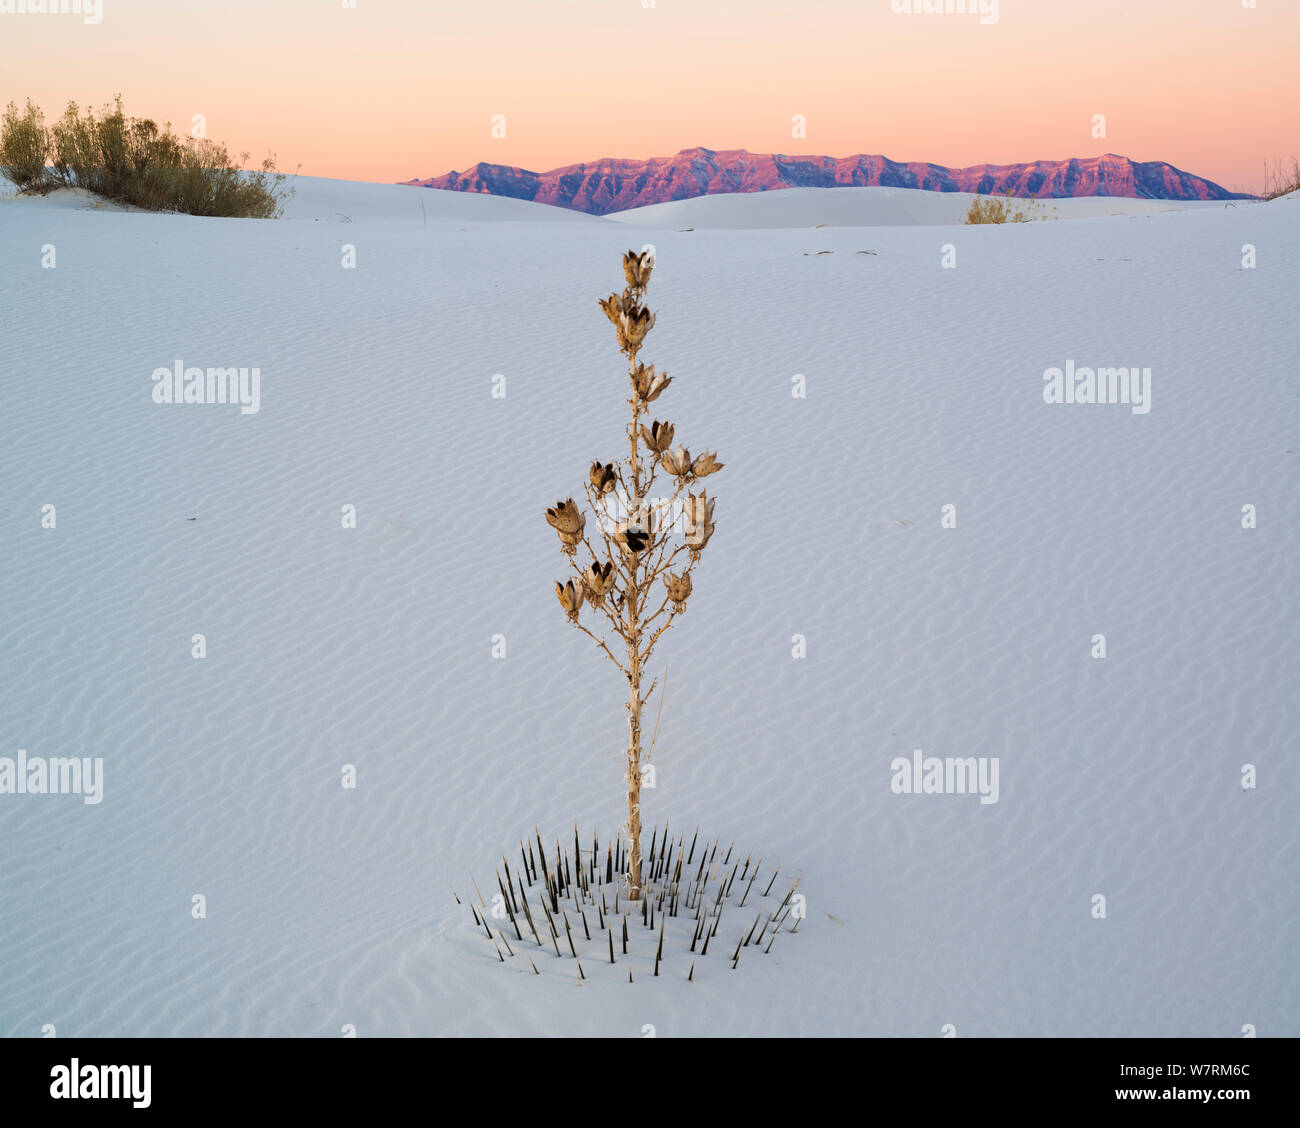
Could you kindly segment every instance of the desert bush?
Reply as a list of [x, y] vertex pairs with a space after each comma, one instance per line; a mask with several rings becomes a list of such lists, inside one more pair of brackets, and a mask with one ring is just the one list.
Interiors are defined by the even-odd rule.
[[1272, 200], [1291, 193], [1300, 190], [1300, 161], [1292, 155], [1289, 168], [1285, 160], [1279, 159], [1265, 166], [1264, 191], [1262, 195], [1265, 200]]
[[245, 171], [239, 166], [248, 160], [247, 152], [234, 161], [223, 144], [207, 139], [177, 138], [169, 124], [127, 116], [118, 97], [98, 115], [71, 102], [50, 131], [54, 176], [60, 185], [79, 188], [144, 209], [207, 216], [254, 218], [277, 218], [294, 190], [285, 187], [286, 175], [276, 172], [274, 158], [268, 157], [257, 171]]
[[248, 154], [242, 154], [238, 163], [231, 160], [224, 146], [205, 139], [190, 141], [184, 146], [176, 163], [157, 167], [147, 178], [150, 187], [171, 209], [193, 215], [256, 218], [277, 218], [283, 213], [283, 203], [292, 193], [292, 188], [284, 189], [286, 176], [276, 171], [274, 157], [268, 157], [257, 171], [245, 171], [239, 166], [247, 162]]
[[50, 144], [42, 112], [28, 99], [24, 108], [20, 110], [14, 102], [9, 103], [0, 121], [0, 173], [24, 192], [47, 192], [53, 185], [45, 167]]
[[1009, 191], [1000, 197], [988, 196], [977, 196], [972, 202], [964, 221], [966, 225], [983, 224], [1021, 223], [1043, 218], [1043, 204], [1036, 198], [1025, 201], [1012, 197]]
[[50, 128], [50, 139], [54, 176], [60, 185], [66, 187], [81, 186], [93, 191], [90, 185], [97, 180], [93, 172], [99, 163], [94, 150], [94, 117], [90, 110], [83, 119], [75, 102], [69, 102], [62, 117]]

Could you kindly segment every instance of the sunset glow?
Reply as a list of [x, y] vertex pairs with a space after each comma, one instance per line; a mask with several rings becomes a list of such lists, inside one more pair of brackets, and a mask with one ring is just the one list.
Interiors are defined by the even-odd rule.
[[[258, 156], [274, 150], [283, 168], [320, 176], [380, 181], [432, 176], [485, 161], [541, 170], [602, 157], [667, 155], [692, 146], [840, 156], [864, 152], [955, 167], [1119, 153], [1137, 160], [1163, 160], [1237, 190], [1258, 190], [1265, 162], [1300, 151], [1295, 125], [1300, 104], [1300, 5], [1267, 0], [1246, 8], [1241, 0], [1000, 0], [993, 23], [972, 2], [970, 14], [904, 14], [901, 0], [805, 0], [799, 5], [753, 0], [491, 0], [473, 4], [400, 0], [291, 0], [182, 4], [160, 0], [87, 0], [83, 14], [24, 13], [22, 0], [0, 0], [0, 100], [31, 98], [55, 117], [69, 99], [98, 106], [120, 91], [130, 112], [169, 120], [183, 133], [202, 114], [208, 135]], [[640, 93], [630, 105], [619, 89], [630, 74]], [[493, 115], [504, 115], [505, 136], [493, 136]], [[1094, 115], [1105, 115], [1105, 137], [1095, 137]], [[796, 114], [807, 119], [804, 137], [792, 125]]]

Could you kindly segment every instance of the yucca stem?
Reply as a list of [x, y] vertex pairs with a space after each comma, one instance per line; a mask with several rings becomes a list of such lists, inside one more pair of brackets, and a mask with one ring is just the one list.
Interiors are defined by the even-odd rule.
[[[628, 896], [633, 902], [641, 898], [642, 873], [640, 792], [641, 788], [641, 720], [642, 706], [641, 689], [642, 657], [640, 643], [641, 593], [640, 576], [641, 560], [639, 554], [628, 551], [626, 556], [625, 607], [627, 616], [625, 636], [628, 660], [629, 697], [628, 701], [629, 731], [627, 794], [629, 837]], [[633, 512], [629, 514], [629, 524], [642, 505], [642, 487], [639, 445], [639, 418], [643, 404], [636, 392], [634, 377], [637, 361], [637, 347], [628, 347], [629, 378], [633, 386], [631, 401], [632, 417], [628, 432], [630, 447], [630, 466], [632, 473], [633, 495], [628, 500]], [[636, 288], [631, 292], [638, 303], [644, 298], [644, 288]]]

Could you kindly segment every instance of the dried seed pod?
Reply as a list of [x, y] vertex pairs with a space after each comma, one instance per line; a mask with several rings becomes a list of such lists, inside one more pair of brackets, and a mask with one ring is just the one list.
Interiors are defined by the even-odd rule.
[[671, 447], [674, 431], [673, 425], [668, 422], [661, 422], [654, 420], [648, 430], [645, 425], [640, 425], [640, 433], [643, 440], [651, 450], [657, 453], [662, 453]]
[[715, 531], [715, 526], [711, 523], [707, 523], [699, 532], [696, 539], [691, 544], [689, 555], [693, 563], [698, 561], [701, 551], [705, 547]]
[[570, 621], [576, 622], [583, 600], [583, 588], [581, 584], [575, 584], [573, 580], [570, 580], [562, 586], [557, 580], [555, 585], [557, 597], [564, 608]]
[[546, 510], [546, 520], [556, 530], [566, 555], [572, 557], [582, 540], [586, 517], [578, 508], [573, 499], [569, 498], [565, 501], [557, 501], [555, 506]]
[[618, 525], [613, 538], [624, 551], [634, 555], [643, 551], [648, 543], [649, 533], [644, 527], [633, 525], [625, 522]]
[[654, 263], [653, 256], [650, 251], [637, 252], [630, 249], [623, 257], [623, 264], [628, 285], [637, 289], [644, 289], [648, 284]]
[[697, 561], [701, 550], [706, 546], [714, 531], [713, 516], [716, 499], [708, 499], [706, 490], [702, 490], [699, 495], [689, 494], [685, 512], [685, 533], [692, 561]]
[[724, 464], [716, 460], [716, 452], [705, 452], [695, 458], [691, 468], [691, 475], [696, 478], [702, 478], [723, 468]]
[[594, 605], [599, 606], [605, 597], [613, 589], [616, 579], [613, 569], [612, 560], [604, 563], [593, 562], [583, 574], [583, 583], [587, 599]]
[[618, 315], [617, 328], [620, 346], [626, 351], [634, 351], [639, 348], [648, 332], [652, 329], [655, 321], [655, 314], [633, 302], [624, 301], [622, 312]]
[[689, 492], [685, 509], [686, 532], [689, 537], [696, 527], [712, 523], [717, 499], [710, 499], [707, 495], [707, 490], [701, 490], [699, 496]]
[[617, 477], [612, 463], [602, 465], [598, 460], [593, 462], [589, 472], [590, 483], [597, 496], [603, 496], [613, 491], [617, 483]]
[[684, 612], [685, 608], [685, 603], [692, 591], [692, 581], [689, 572], [684, 572], [679, 576], [670, 572], [665, 574], [664, 581], [667, 594], [674, 605], [674, 610], [679, 613]]
[[675, 450], [662, 452], [660, 456], [660, 463], [663, 468], [678, 478], [685, 479], [691, 474], [692, 460], [689, 452], [684, 446], [679, 444]]
[[672, 382], [672, 378], [665, 373], [656, 373], [653, 365], [638, 364], [635, 371], [632, 375], [632, 380], [635, 394], [645, 405], [654, 401]]
[[615, 294], [606, 299], [599, 299], [598, 303], [610, 322], [618, 327], [620, 317], [623, 311], [623, 301], [620, 295]]
[[557, 502], [555, 506], [547, 509], [546, 514], [547, 521], [559, 532], [564, 533], [580, 532], [585, 525], [585, 517], [578, 508], [572, 497], [566, 500]]

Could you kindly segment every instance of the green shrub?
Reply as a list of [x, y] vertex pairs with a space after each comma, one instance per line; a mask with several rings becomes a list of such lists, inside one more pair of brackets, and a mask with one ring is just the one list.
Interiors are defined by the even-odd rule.
[[257, 171], [242, 171], [239, 166], [247, 161], [248, 154], [242, 154], [238, 163], [231, 160], [224, 146], [205, 139], [191, 139], [184, 145], [176, 162], [157, 166], [145, 177], [149, 190], [170, 209], [193, 215], [212, 216], [236, 216], [250, 218], [277, 218], [283, 213], [283, 201], [292, 194], [292, 189], [284, 189], [285, 175], [276, 172], [274, 158], [268, 157]]
[[168, 122], [159, 127], [153, 120], [128, 117], [119, 97], [99, 114], [70, 102], [60, 120], [50, 129], [54, 177], [60, 185], [78, 188], [145, 209], [208, 216], [255, 218], [278, 218], [293, 190], [285, 187], [286, 175], [276, 172], [274, 158], [268, 158], [257, 171], [244, 172], [239, 165], [249, 159], [246, 153], [233, 161], [224, 145], [207, 139], [177, 138]]
[[9, 103], [0, 121], [0, 173], [24, 192], [45, 192], [50, 190], [52, 183], [45, 166], [50, 145], [49, 135], [45, 127], [43, 113], [29, 99], [21, 111], [13, 101]]
[[972, 202], [965, 219], [966, 225], [983, 224], [1021, 223], [1043, 218], [1043, 206], [1037, 198], [1022, 202], [1012, 196], [1009, 190], [1002, 197], [977, 196]]

